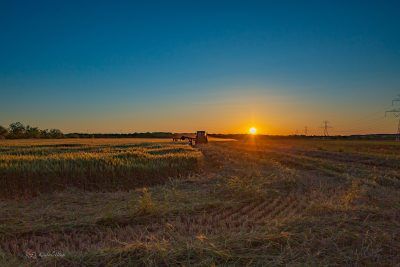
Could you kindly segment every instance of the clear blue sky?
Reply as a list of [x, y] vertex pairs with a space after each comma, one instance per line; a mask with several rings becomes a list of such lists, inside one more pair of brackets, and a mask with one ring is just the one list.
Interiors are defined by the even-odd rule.
[[391, 99], [400, 93], [400, 1], [16, 1], [0, 1], [0, 126], [16, 121], [45, 128], [55, 127], [67, 132], [193, 131], [197, 129], [205, 129], [211, 132], [242, 132], [254, 124], [264, 133], [292, 133], [303, 130], [306, 124], [312, 133], [318, 133], [321, 122], [326, 119], [331, 121], [335, 133], [390, 132], [395, 131], [395, 119], [382, 117], [385, 108], [390, 108]]

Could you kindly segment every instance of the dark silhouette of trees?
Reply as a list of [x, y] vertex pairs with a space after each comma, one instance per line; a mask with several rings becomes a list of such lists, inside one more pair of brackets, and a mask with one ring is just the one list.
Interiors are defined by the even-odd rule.
[[0, 126], [0, 140], [5, 138], [9, 139], [36, 138], [50, 139], [67, 138], [171, 138], [175, 135], [170, 132], [153, 132], [137, 133], [139, 132], [121, 134], [119, 133], [110, 134], [92, 133], [72, 133], [64, 134], [58, 129], [42, 129], [28, 125], [26, 126], [20, 122], [16, 122], [10, 124], [8, 129], [4, 127]]
[[8, 134], [8, 130], [4, 127], [0, 125], [0, 139], [5, 139]]
[[25, 137], [28, 138], [41, 138], [41, 133], [39, 128], [37, 127], [32, 127], [28, 125], [27, 127], [26, 125], [25, 132]]
[[15, 122], [10, 124], [8, 129], [4, 128], [5, 127], [0, 126], [0, 139], [8, 138], [12, 139], [29, 138], [63, 138], [64, 134], [58, 129], [53, 129], [47, 130], [49, 129], [42, 130], [37, 127], [33, 127], [28, 125], [25, 127], [22, 123], [18, 122]]
[[25, 127], [22, 123], [18, 122], [14, 122], [16, 123], [11, 123], [9, 126], [9, 137], [15, 139], [20, 138], [24, 138], [25, 136], [26, 131]]
[[64, 136], [62, 132], [58, 129], [51, 129], [49, 132], [50, 139], [51, 138], [63, 138]]
[[47, 129], [43, 129], [45, 130], [40, 130], [40, 134], [41, 138], [50, 138], [49, 130]]
[[134, 132], [136, 133], [123, 133], [125, 134], [111, 133], [104, 134], [98, 133], [91, 134], [85, 133], [70, 133], [63, 135], [67, 138], [171, 138], [175, 135], [174, 134], [169, 132], [150, 132], [140, 133]]

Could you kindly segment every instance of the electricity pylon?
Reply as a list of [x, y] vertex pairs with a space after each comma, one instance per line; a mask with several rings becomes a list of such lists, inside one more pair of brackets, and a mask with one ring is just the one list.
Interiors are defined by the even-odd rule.
[[[400, 108], [394, 108], [396, 109], [389, 110], [385, 112], [385, 118], [387, 114], [387, 113], [391, 113], [397, 118], [399, 118], [398, 123], [396, 138], [396, 141], [400, 141]], [[396, 102], [400, 102], [400, 94], [398, 97], [392, 100], [392, 105], [393, 107]]]
[[400, 93], [396, 98], [392, 100], [392, 106], [393, 106], [395, 102], [400, 102]]
[[308, 128], [309, 127], [305, 126], [304, 131], [304, 135], [307, 136], [308, 132]]
[[323, 126], [320, 128], [323, 128], [324, 131], [323, 134], [324, 137], [329, 137], [329, 134], [328, 129], [333, 127], [329, 126], [329, 122], [325, 120], [324, 122], [323, 120]]

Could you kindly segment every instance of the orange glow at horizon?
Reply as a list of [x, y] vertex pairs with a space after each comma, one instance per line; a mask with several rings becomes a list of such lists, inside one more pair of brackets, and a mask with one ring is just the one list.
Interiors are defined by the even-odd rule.
[[249, 130], [249, 133], [253, 135], [255, 135], [257, 133], [257, 129], [255, 127], [251, 127]]

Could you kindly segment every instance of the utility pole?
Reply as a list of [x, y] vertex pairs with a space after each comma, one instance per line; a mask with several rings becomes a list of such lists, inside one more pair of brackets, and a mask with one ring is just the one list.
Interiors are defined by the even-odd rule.
[[304, 131], [305, 136], [307, 136], [308, 132], [308, 128], [309, 127], [305, 126]]
[[[399, 118], [398, 123], [396, 138], [396, 141], [400, 141], [400, 108], [394, 108], [396, 109], [389, 110], [385, 112], [385, 118], [388, 112], [389, 113], [393, 113], [393, 115], [397, 118]], [[398, 95], [398, 97], [392, 100], [392, 105], [393, 107], [396, 102], [400, 102], [400, 95]]]
[[323, 134], [324, 137], [329, 137], [329, 134], [328, 129], [333, 127], [329, 126], [329, 122], [326, 120], [324, 121], [323, 122], [323, 126], [320, 128], [323, 128], [324, 131]]

